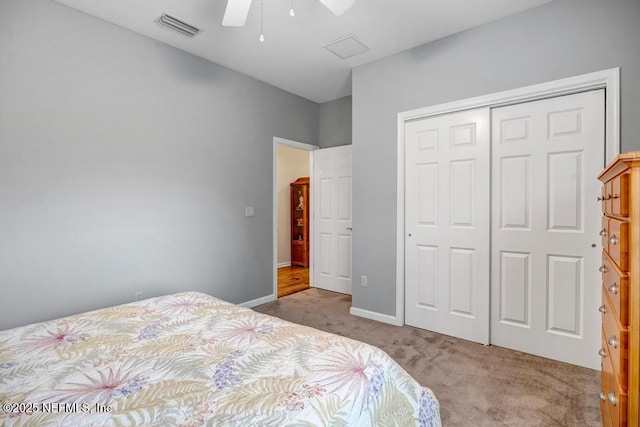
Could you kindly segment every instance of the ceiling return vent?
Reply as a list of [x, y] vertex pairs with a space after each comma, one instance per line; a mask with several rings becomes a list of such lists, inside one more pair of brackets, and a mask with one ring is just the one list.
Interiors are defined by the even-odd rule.
[[196, 27], [165, 13], [164, 12], [156, 21], [158, 24], [166, 28], [177, 32], [183, 35], [190, 37], [194, 37], [202, 31]]
[[323, 47], [340, 58], [344, 60], [371, 50], [353, 34], [347, 35], [331, 42]]

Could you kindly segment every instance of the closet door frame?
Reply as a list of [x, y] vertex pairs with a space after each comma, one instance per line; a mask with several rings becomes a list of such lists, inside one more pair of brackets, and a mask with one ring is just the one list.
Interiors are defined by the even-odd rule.
[[471, 109], [485, 107], [493, 108], [597, 89], [605, 89], [605, 160], [608, 165], [620, 152], [620, 67], [605, 70], [487, 95], [398, 113], [397, 118], [397, 218], [396, 241], [396, 306], [395, 317], [388, 316], [388, 322], [395, 325], [403, 325], [405, 318], [405, 205], [405, 122], [428, 117]]

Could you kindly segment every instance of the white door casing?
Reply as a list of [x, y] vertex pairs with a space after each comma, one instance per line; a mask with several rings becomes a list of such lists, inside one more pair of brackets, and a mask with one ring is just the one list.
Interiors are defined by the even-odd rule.
[[598, 267], [600, 255], [598, 231], [600, 226], [601, 206], [596, 200], [601, 186], [596, 177], [604, 166], [604, 89], [493, 109], [492, 114], [492, 308], [491, 343], [521, 351], [594, 369], [599, 369], [600, 318], [597, 310], [600, 293]]
[[405, 127], [405, 272], [405, 323], [410, 325], [485, 344], [489, 344], [489, 271], [490, 151], [490, 111], [488, 107], [406, 122]]
[[350, 145], [316, 150], [314, 154], [313, 192], [311, 198], [314, 205], [314, 230], [313, 237], [314, 255], [313, 286], [323, 289], [348, 294], [352, 294], [352, 147]]

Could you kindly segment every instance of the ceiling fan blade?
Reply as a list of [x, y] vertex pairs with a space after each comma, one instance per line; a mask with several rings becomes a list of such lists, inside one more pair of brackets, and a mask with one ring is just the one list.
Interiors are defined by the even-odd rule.
[[245, 25], [251, 3], [252, 0], [228, 0], [225, 12], [222, 23], [223, 26], [241, 27]]
[[336, 15], [339, 16], [347, 10], [352, 7], [356, 0], [319, 0], [322, 4], [330, 10]]

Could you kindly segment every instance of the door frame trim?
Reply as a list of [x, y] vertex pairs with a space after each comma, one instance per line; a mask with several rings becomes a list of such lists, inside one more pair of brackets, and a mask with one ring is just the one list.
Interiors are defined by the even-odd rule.
[[396, 239], [396, 305], [395, 316], [387, 322], [399, 326], [404, 325], [405, 315], [405, 170], [405, 157], [404, 126], [405, 122], [459, 111], [484, 107], [494, 108], [503, 106], [598, 89], [605, 89], [605, 160], [608, 165], [620, 152], [620, 67], [595, 72], [514, 89], [457, 101], [397, 113], [397, 216]]
[[[278, 296], [278, 281], [277, 276], [278, 262], [277, 258], [278, 244], [278, 232], [277, 228], [278, 220], [277, 179], [278, 163], [278, 145], [282, 145], [310, 152], [309, 153], [309, 170], [310, 182], [314, 183], [313, 170], [313, 151], [319, 149], [319, 146], [278, 137], [273, 137], [273, 145], [272, 158], [273, 162], [272, 173], [272, 244], [273, 248], [272, 271], [272, 276], [273, 292], [270, 296], [272, 300], [277, 300]], [[313, 230], [313, 208], [310, 199], [309, 204], [310, 213], [309, 235], [312, 236]], [[310, 277], [313, 277], [313, 245], [310, 245], [309, 268]]]

